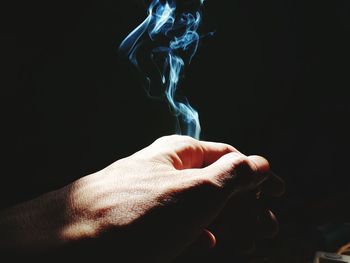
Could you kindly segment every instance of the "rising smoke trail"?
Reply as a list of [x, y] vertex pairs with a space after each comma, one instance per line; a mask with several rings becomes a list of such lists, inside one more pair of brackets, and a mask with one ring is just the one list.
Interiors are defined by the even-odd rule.
[[[129, 60], [140, 70], [138, 59], [140, 48], [149, 42], [153, 42], [151, 50], [141, 54], [144, 56], [148, 56], [157, 66], [161, 76], [161, 84], [164, 89], [164, 95], [177, 121], [176, 126], [176, 133], [183, 134], [199, 139], [201, 130], [198, 112], [192, 108], [185, 98], [180, 99], [177, 90], [180, 81], [183, 76], [185, 66], [190, 63], [197, 50], [200, 38], [197, 31], [201, 22], [201, 14], [200, 10], [203, 6], [204, 0], [195, 0], [198, 2], [194, 7], [181, 9], [175, 0], [153, 0], [148, 9], [148, 16], [137, 28], [132, 31], [120, 45], [119, 50], [128, 56]], [[148, 90], [152, 84], [150, 77], [146, 76]], [[177, 1], [184, 3], [190, 1], [182, 0]]]

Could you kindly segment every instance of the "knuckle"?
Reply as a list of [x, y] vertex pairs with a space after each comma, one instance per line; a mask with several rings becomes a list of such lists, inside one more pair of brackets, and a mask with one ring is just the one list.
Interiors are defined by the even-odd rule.
[[167, 141], [171, 138], [168, 138], [171, 136], [163, 136], [161, 137], [157, 139], [156, 139], [154, 143], [162, 143]]
[[194, 185], [197, 187], [209, 189], [216, 190], [218, 190], [222, 188], [222, 183], [216, 180], [211, 179], [207, 178], [203, 178], [195, 180]]
[[182, 143], [185, 144], [197, 144], [197, 141], [191, 137], [190, 136], [186, 136], [176, 135], [176, 137], [174, 138], [176, 142]]
[[189, 136], [177, 135], [166, 135], [168, 136], [164, 136], [159, 138], [154, 142], [171, 143], [185, 143], [189, 144], [190, 143], [195, 143], [193, 142], [197, 141]]
[[222, 168], [222, 173], [228, 173], [244, 168], [251, 168], [251, 163], [248, 157], [242, 154], [235, 152], [234, 152], [230, 154], [230, 160], [228, 160], [228, 164], [227, 166]]
[[237, 166], [242, 166], [249, 165], [250, 162], [248, 157], [242, 154], [238, 155], [237, 154], [236, 160], [236, 162], [235, 160]]
[[168, 146], [172, 147], [173, 149], [177, 149], [178, 151], [182, 151], [195, 152], [201, 149], [199, 141], [196, 140], [189, 136], [176, 135], [172, 135], [164, 138], [164, 143]]
[[239, 155], [235, 160], [234, 164], [233, 162], [234, 169], [243, 169], [252, 170], [253, 166], [252, 168], [251, 163], [248, 157], [243, 155]]
[[237, 149], [229, 144], [223, 143], [219, 143], [219, 145], [221, 145], [224, 150], [224, 151], [229, 153], [230, 152], [239, 152]]

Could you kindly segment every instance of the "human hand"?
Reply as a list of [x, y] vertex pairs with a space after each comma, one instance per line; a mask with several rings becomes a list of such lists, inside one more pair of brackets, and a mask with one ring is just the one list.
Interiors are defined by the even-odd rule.
[[[129, 259], [140, 256], [154, 262], [156, 261], [165, 262], [175, 257], [188, 247], [216, 217], [229, 199], [249, 190], [256, 188], [269, 177], [269, 164], [264, 158], [256, 156], [247, 157], [231, 146], [224, 144], [198, 141], [188, 137], [178, 136], [169, 136], [159, 139], [150, 146], [127, 158], [120, 160], [103, 170], [99, 172], [83, 178], [69, 187], [69, 199], [71, 203], [69, 207], [73, 216], [70, 223], [62, 230], [62, 237], [66, 240], [78, 240], [84, 237], [94, 240], [108, 239], [113, 246], [124, 252]], [[137, 255], [129, 251], [138, 251]]]
[[[26, 218], [36, 218], [36, 235], [29, 235], [20, 245], [40, 251], [42, 246], [54, 249], [59, 245], [80, 257], [84, 255], [90, 258], [96, 255], [98, 259], [105, 255], [114, 255], [119, 259], [124, 258], [128, 263], [140, 260], [152, 262], [169, 262], [186, 249], [214, 220], [224, 207], [228, 200], [232, 200], [243, 193], [256, 189], [270, 176], [269, 164], [264, 158], [257, 156], [245, 156], [230, 145], [225, 144], [199, 141], [183, 136], [168, 136], [159, 139], [148, 147], [127, 158], [118, 161], [103, 170], [85, 177], [64, 188], [43, 196], [7, 213], [9, 218], [19, 210], [24, 211], [26, 206], [31, 208]], [[8, 237], [19, 237], [10, 233]]]

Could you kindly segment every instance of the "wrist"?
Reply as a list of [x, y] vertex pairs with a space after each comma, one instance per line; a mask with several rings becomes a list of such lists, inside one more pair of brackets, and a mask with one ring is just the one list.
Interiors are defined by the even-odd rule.
[[72, 202], [69, 201], [69, 186], [65, 188], [48, 193], [40, 197], [0, 212], [0, 248], [26, 252], [32, 252], [49, 250], [58, 248], [64, 245], [68, 245], [72, 242], [93, 237], [95, 230], [94, 226], [87, 221], [77, 216], [72, 208]]

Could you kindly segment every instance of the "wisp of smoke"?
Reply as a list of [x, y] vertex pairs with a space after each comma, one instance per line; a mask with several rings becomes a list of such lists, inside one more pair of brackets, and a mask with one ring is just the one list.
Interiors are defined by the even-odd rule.
[[[180, 80], [183, 76], [185, 66], [189, 64], [194, 56], [197, 50], [200, 38], [198, 31], [202, 18], [201, 9], [205, 0], [197, 0], [199, 1], [195, 8], [188, 8], [188, 10], [183, 10], [178, 7], [176, 0], [153, 0], [148, 9], [148, 15], [146, 19], [126, 37], [119, 47], [120, 52], [126, 55], [131, 62], [143, 73], [138, 60], [139, 56], [148, 56], [157, 67], [160, 74], [160, 84], [163, 88], [163, 93], [176, 119], [176, 133], [183, 134], [199, 139], [201, 130], [198, 112], [192, 108], [184, 96], [181, 98], [177, 92]], [[152, 85], [152, 79], [144, 73], [147, 83], [147, 89], [150, 89]], [[150, 50], [140, 52], [142, 46], [148, 45], [152, 43]], [[187, 0], [177, 0], [181, 3]]]

